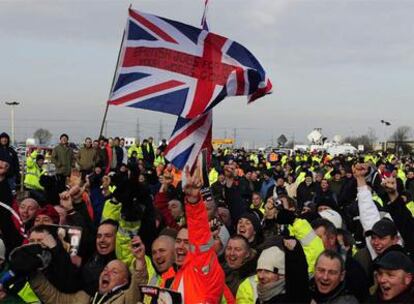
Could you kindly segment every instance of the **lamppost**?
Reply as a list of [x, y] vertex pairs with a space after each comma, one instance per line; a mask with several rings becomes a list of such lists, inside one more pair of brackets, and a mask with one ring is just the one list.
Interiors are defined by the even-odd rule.
[[14, 112], [15, 106], [17, 106], [21, 103], [14, 101], [12, 102], [5, 102], [6, 105], [11, 106], [11, 144], [14, 145], [15, 143], [15, 135], [14, 118]]
[[391, 123], [387, 121], [383, 120], [381, 120], [381, 123], [384, 127], [384, 152], [388, 151], [387, 150], [387, 143], [386, 132], [386, 128], [387, 126], [391, 126]]

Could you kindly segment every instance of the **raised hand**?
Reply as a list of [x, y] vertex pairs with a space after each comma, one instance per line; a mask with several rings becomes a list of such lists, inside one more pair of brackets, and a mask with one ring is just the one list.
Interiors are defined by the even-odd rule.
[[200, 178], [200, 177], [195, 174], [191, 176], [190, 170], [188, 166], [186, 166], [185, 171], [185, 177], [186, 182], [183, 190], [186, 196], [188, 202], [193, 203], [197, 203], [200, 199], [201, 193], [200, 195], [200, 190], [202, 186], [202, 182]]
[[297, 240], [293, 239], [284, 239], [283, 241], [285, 248], [291, 251], [293, 251], [297, 244]]
[[358, 187], [365, 186], [366, 184], [365, 176], [368, 172], [369, 168], [368, 164], [363, 163], [357, 163], [352, 167], [352, 171], [354, 176], [357, 181]]
[[159, 177], [159, 181], [161, 184], [161, 186], [159, 192], [167, 192], [169, 187], [172, 183], [173, 181], [173, 177], [171, 173], [171, 172], [166, 171], [164, 174]]
[[56, 247], [57, 243], [56, 239], [50, 234], [48, 233], [46, 233], [44, 237], [41, 241], [41, 245], [47, 248], [52, 249], [52, 248]]
[[73, 209], [73, 204], [72, 197], [69, 192], [70, 191], [65, 191], [59, 194], [60, 200], [60, 204], [64, 209], [68, 211]]
[[361, 178], [365, 179], [365, 175], [367, 174], [369, 168], [367, 164], [365, 163], [357, 163], [352, 167], [352, 171], [355, 178], [357, 179]]
[[396, 178], [394, 177], [384, 177], [382, 183], [382, 185], [385, 190], [388, 194], [389, 197], [391, 201], [396, 201], [394, 200], [398, 197], [397, 186]]
[[393, 177], [384, 177], [382, 182], [382, 186], [384, 187], [387, 192], [388, 193], [392, 193], [397, 191], [397, 186], [396, 179]]
[[136, 270], [143, 270], [146, 264], [145, 257], [145, 246], [140, 237], [141, 236], [134, 236], [131, 241], [131, 251], [136, 260], [135, 265]]
[[69, 183], [68, 183], [71, 188], [75, 186], [79, 186], [81, 183], [81, 175], [80, 171], [76, 169], [72, 169], [71, 174], [69, 179]]
[[78, 186], [80, 185], [76, 185], [72, 187], [71, 187], [69, 191], [68, 191], [72, 198], [72, 199], [75, 203], [81, 201], [82, 199], [82, 189]]

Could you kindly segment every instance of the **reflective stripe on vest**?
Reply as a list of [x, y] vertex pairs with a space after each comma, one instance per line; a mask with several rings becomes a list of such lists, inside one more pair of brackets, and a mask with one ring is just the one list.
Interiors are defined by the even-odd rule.
[[154, 286], [158, 286], [159, 282], [158, 282], [161, 277], [158, 274], [154, 274], [156, 275], [152, 276], [151, 280], [149, 281], [148, 285]]
[[257, 283], [255, 277], [256, 276], [250, 276], [249, 279], [253, 292], [253, 298], [256, 303], [257, 297], [258, 299], [257, 290]]
[[26, 175], [32, 175], [38, 177], [41, 175], [41, 171], [40, 174], [35, 173], [31, 172], [26, 172], [25, 176]]
[[306, 236], [301, 239], [300, 240], [300, 241], [303, 247], [304, 246], [308, 246], [317, 236], [316, 234], [312, 229]]
[[[207, 244], [199, 245], [198, 247], [201, 253], [207, 252], [214, 244], [214, 240], [212, 237]], [[194, 253], [196, 250], [196, 246], [192, 244], [190, 244], [189, 247], [190, 252]]]
[[126, 237], [128, 237], [133, 238], [133, 237], [138, 235], [138, 229], [134, 231], [124, 229], [123, 227], [119, 226], [118, 228], [118, 232], [122, 235]]

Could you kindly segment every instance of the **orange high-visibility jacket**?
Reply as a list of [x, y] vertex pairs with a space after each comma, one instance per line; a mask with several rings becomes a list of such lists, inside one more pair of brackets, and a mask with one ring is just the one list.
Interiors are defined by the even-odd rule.
[[205, 203], [200, 198], [199, 202], [195, 204], [185, 203], [190, 248], [183, 265], [176, 275], [171, 287], [174, 290], [179, 291], [182, 295], [184, 304], [210, 303], [212, 304], [219, 303], [223, 295], [225, 283], [225, 276], [213, 247], [214, 242], [211, 235]]

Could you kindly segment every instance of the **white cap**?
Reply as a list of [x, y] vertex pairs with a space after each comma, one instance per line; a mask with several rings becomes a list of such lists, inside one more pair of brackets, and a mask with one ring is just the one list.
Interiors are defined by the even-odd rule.
[[276, 272], [283, 275], [285, 274], [285, 253], [279, 247], [275, 246], [273, 246], [262, 251], [257, 263], [257, 270], [267, 270], [272, 272]]
[[320, 216], [330, 221], [337, 229], [342, 228], [342, 222], [343, 224], [342, 218], [340, 214], [334, 210], [330, 209], [327, 209], [320, 212], [319, 213]]
[[6, 250], [4, 243], [2, 239], [0, 239], [0, 258], [1, 260], [5, 260], [5, 256]]

